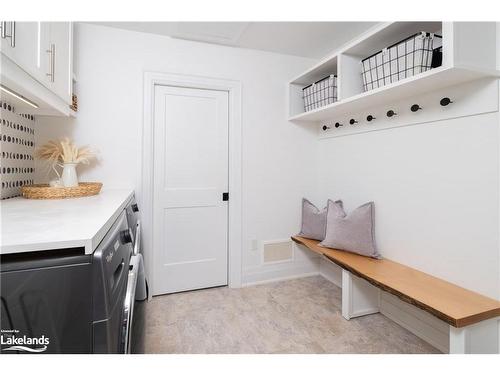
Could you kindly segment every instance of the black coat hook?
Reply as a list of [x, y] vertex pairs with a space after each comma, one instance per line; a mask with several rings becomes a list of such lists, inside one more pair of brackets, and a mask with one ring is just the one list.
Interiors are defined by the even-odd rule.
[[354, 125], [355, 124], [359, 122], [354, 119], [350, 119], [349, 123], [352, 125]]
[[446, 97], [445, 97], [440, 100], [440, 105], [442, 106], [446, 106], [450, 104], [451, 103], [453, 103], [450, 98]]
[[334, 126], [336, 127], [334, 128], [338, 128], [342, 126], [344, 125], [338, 122], [336, 122]]
[[330, 129], [330, 127], [326, 125], [325, 124], [322, 128], [324, 132], [325, 131], [329, 129]]
[[410, 110], [413, 112], [418, 112], [416, 111], [423, 109], [417, 104], [415, 104], [411, 106]]
[[370, 122], [374, 120], [375, 119], [377, 119], [371, 115], [368, 115], [366, 119], [369, 123]]
[[387, 111], [386, 116], [390, 118], [398, 114], [392, 110], [388, 110], [390, 111]]

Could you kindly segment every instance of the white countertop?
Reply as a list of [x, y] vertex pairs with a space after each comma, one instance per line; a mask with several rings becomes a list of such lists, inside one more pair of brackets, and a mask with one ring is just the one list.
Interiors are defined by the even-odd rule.
[[116, 190], [110, 189], [103, 189], [99, 195], [88, 197], [70, 199], [48, 200], [33, 200], [20, 197], [0, 201], [1, 228], [0, 245], [0, 253], [4, 254], [65, 248], [85, 247], [85, 254], [91, 254], [98, 245], [133, 195], [133, 190], [125, 189]]

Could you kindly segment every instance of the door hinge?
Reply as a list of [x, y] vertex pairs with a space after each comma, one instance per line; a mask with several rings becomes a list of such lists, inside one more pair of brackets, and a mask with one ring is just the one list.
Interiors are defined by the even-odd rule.
[[228, 201], [229, 199], [229, 192], [224, 192], [222, 195], [222, 200], [224, 201]]

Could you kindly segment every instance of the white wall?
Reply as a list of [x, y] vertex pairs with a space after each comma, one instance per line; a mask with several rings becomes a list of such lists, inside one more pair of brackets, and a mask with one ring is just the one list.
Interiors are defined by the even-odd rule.
[[500, 291], [498, 227], [499, 151], [498, 134], [499, 116], [497, 112], [466, 117], [335, 138], [319, 140], [320, 185], [322, 198], [342, 199], [348, 211], [368, 201], [374, 201], [376, 214], [376, 238], [379, 249], [383, 256], [492, 297], [499, 298]]
[[[141, 174], [141, 134], [143, 107], [143, 72], [148, 71], [165, 72], [237, 80], [242, 81], [243, 215], [242, 221], [243, 239], [243, 282], [254, 282], [265, 278], [317, 271], [317, 264], [298, 251], [294, 262], [262, 267], [260, 252], [253, 249], [258, 240], [283, 239], [298, 231], [300, 218], [300, 201], [303, 195], [315, 189], [316, 136], [310, 130], [287, 123], [286, 82], [314, 62], [308, 59], [250, 50], [232, 48], [178, 40], [165, 37], [85, 24], [76, 24], [75, 61], [78, 86], [79, 113], [77, 119], [38, 118], [37, 144], [51, 138], [69, 135], [81, 144], [90, 144], [101, 151], [101, 163], [90, 169], [82, 169], [81, 180], [103, 181], [105, 187], [132, 187], [139, 191]], [[38, 171], [38, 181], [46, 178]]]
[[[387, 107], [373, 109], [376, 120], [372, 125], [356, 125], [370, 131], [396, 122], [399, 127], [331, 138], [320, 132], [318, 162], [320, 169], [318, 177], [319, 194], [322, 200], [341, 198], [348, 212], [367, 201], [375, 201], [375, 221], [377, 245], [383, 256], [494, 298], [500, 299], [499, 192], [499, 129], [500, 125], [498, 83], [476, 82], [446, 89], [441, 92], [402, 100], [396, 103], [388, 103]], [[381, 297], [381, 312], [444, 352], [448, 352], [448, 337], [446, 326], [436, 318], [383, 293]], [[321, 263], [320, 273], [338, 285], [340, 269]], [[450, 96], [455, 102], [446, 109], [438, 105], [440, 96]], [[397, 109], [398, 119], [387, 120], [383, 113], [392, 107]], [[424, 109], [413, 115], [409, 110], [411, 103], [421, 103]], [[367, 114], [348, 114], [361, 120]]]

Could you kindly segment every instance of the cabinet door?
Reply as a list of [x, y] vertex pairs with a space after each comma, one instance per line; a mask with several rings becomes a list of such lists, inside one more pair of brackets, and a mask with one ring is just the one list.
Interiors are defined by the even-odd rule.
[[11, 37], [7, 37], [1, 38], [1, 49], [2, 53], [11, 59], [20, 67], [32, 76], [37, 77], [39, 76], [39, 42], [40, 22], [5, 22], [6, 29], [5, 31], [7, 35], [11, 35]]
[[42, 83], [67, 103], [71, 104], [72, 60], [72, 23], [68, 22], [42, 22], [40, 29], [40, 50], [41, 60], [40, 69], [43, 73], [41, 80]]
[[68, 22], [51, 22], [50, 29], [50, 34], [51, 38], [50, 43], [54, 54], [53, 59], [53, 70], [54, 78], [52, 84], [52, 90], [67, 103], [71, 103], [72, 62], [72, 23]]

